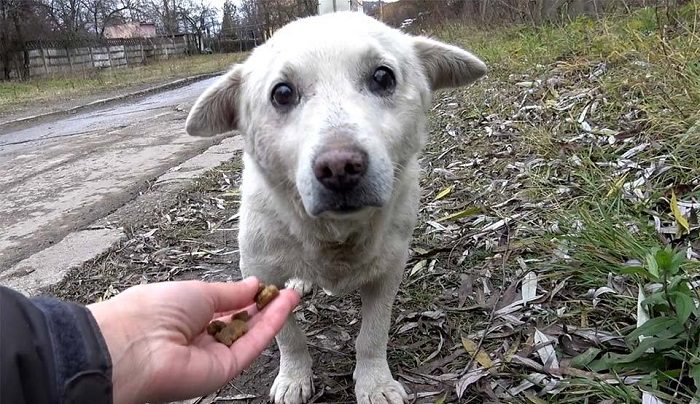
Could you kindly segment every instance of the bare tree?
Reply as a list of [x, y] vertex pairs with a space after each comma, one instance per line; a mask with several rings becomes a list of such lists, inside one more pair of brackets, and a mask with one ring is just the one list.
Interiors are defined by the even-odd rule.
[[24, 46], [25, 41], [35, 39], [48, 31], [47, 17], [43, 9], [33, 0], [0, 0], [0, 63], [2, 67], [2, 79], [10, 79], [13, 65], [19, 73], [20, 79], [28, 76], [29, 57], [28, 51]]
[[91, 25], [92, 30], [97, 38], [102, 38], [106, 27], [118, 22], [126, 22], [127, 19], [124, 14], [128, 11], [134, 11], [138, 10], [138, 5], [129, 0], [82, 0], [83, 6], [90, 18], [89, 26]]
[[230, 38], [234, 39], [238, 37], [237, 30], [238, 32], [238, 26], [237, 15], [238, 11], [236, 6], [232, 1], [226, 0], [223, 6], [221, 28], [220, 36], [224, 38]]
[[184, 27], [188, 32], [196, 34], [195, 39], [197, 48], [201, 51], [204, 47], [202, 41], [206, 33], [207, 39], [210, 39], [211, 32], [213, 27], [211, 26], [214, 20], [212, 17], [216, 15], [216, 9], [206, 4], [200, 0], [199, 4], [192, 1], [182, 1], [178, 6], [178, 14], [183, 22]]

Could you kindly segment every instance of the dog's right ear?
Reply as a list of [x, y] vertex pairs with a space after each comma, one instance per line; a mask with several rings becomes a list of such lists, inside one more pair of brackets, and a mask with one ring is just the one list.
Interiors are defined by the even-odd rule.
[[199, 97], [191, 109], [186, 121], [186, 130], [189, 135], [193, 136], [208, 137], [223, 133], [237, 129], [237, 99], [241, 81], [241, 65], [235, 65], [232, 70], [226, 74], [204, 92]]

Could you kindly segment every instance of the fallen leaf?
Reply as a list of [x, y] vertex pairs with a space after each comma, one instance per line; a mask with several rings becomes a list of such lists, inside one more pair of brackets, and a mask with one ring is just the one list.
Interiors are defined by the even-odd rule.
[[462, 308], [468, 298], [473, 297], [474, 292], [473, 289], [473, 282], [471, 276], [468, 274], [463, 274], [459, 277], [461, 278], [460, 286], [458, 292], [458, 300], [459, 298], [458, 307]]
[[421, 255], [427, 255], [429, 252], [429, 250], [419, 247], [414, 247], [412, 248], [415, 253]]
[[422, 362], [424, 363], [428, 362], [435, 358], [440, 352], [442, 349], [444, 343], [444, 339], [441, 333], [440, 336], [440, 341], [437, 348]]
[[677, 223], [687, 232], [689, 232], [689, 225], [688, 221], [682, 214], [679, 208], [677, 199], [674, 191], [672, 189], [672, 194], [670, 203], [671, 205], [671, 210]]
[[533, 272], [528, 272], [524, 277], [522, 283], [522, 300], [524, 304], [530, 301], [535, 300], [536, 296], [538, 280], [537, 274]]
[[591, 299], [592, 299], [593, 305], [595, 308], [601, 299], [600, 296], [607, 293], [617, 293], [615, 290], [609, 287], [605, 286], [604, 286], [597, 289], [590, 289], [588, 292], [586, 296]]
[[411, 322], [403, 325], [398, 329], [397, 333], [400, 334], [404, 333], [414, 328], [418, 327], [418, 323], [416, 322]]
[[215, 400], [218, 401], [237, 401], [248, 400], [257, 398], [257, 396], [252, 394], [246, 394], [243, 393], [232, 396], [217, 396]]
[[421, 313], [421, 317], [422, 316], [435, 320], [436, 320], [440, 318], [445, 317], [445, 315], [444, 311], [440, 310], [437, 310], [433, 311], [425, 311]]
[[556, 353], [551, 343], [549, 338], [543, 333], [537, 329], [535, 329], [534, 339], [535, 345], [544, 345], [537, 349], [537, 353], [545, 367], [553, 368], [554, 369], [559, 368], [559, 362], [556, 356]]
[[478, 363], [485, 368], [489, 369], [493, 367], [493, 363], [491, 359], [482, 347], [477, 353], [477, 343], [470, 339], [462, 337], [462, 344], [465, 349], [469, 354], [473, 356]]
[[472, 384], [476, 382], [488, 374], [484, 369], [478, 368], [466, 373], [456, 384], [456, 393], [460, 399], [468, 387]]
[[422, 260], [420, 261], [414, 265], [409, 275], [409, 276], [413, 276], [414, 275], [423, 269], [427, 266], [427, 260]]
[[453, 185], [452, 185], [448, 187], [439, 192], [436, 196], [434, 200], [437, 200], [435, 201], [442, 199], [447, 196], [451, 193], [454, 187]]
[[[642, 303], [647, 299], [642, 286], [640, 285], [638, 290], [637, 313], [637, 328], [641, 327], [644, 324], [650, 319], [648, 312]], [[638, 338], [641, 343], [648, 336], [640, 335]], [[650, 353], [653, 352], [653, 348], [650, 348], [646, 351]]]
[[642, 404], [663, 404], [665, 403], [650, 393], [643, 391]]

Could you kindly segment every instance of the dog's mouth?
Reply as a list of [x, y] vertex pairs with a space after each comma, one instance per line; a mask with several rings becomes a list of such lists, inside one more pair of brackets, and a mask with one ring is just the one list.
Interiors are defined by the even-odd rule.
[[348, 206], [341, 206], [337, 208], [337, 209], [329, 211], [333, 213], [342, 215], [355, 213], [365, 208], [364, 207]]
[[345, 220], [360, 219], [366, 216], [368, 212], [373, 208], [371, 207], [349, 207], [333, 210], [327, 210], [317, 215], [317, 217], [340, 220]]
[[327, 195], [324, 197], [320, 198], [312, 208], [310, 213], [314, 216], [326, 216], [338, 218], [345, 218], [355, 216], [373, 208], [379, 208], [383, 205], [380, 201], [373, 198], [350, 198], [339, 195]]

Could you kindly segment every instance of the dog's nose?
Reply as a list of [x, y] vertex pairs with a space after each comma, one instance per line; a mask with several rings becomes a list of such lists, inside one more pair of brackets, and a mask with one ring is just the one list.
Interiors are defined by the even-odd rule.
[[337, 192], [345, 192], [349, 191], [357, 185], [365, 173], [367, 168], [367, 154], [357, 149], [334, 149], [321, 152], [316, 158], [313, 163], [314, 174], [319, 182], [328, 189]]

